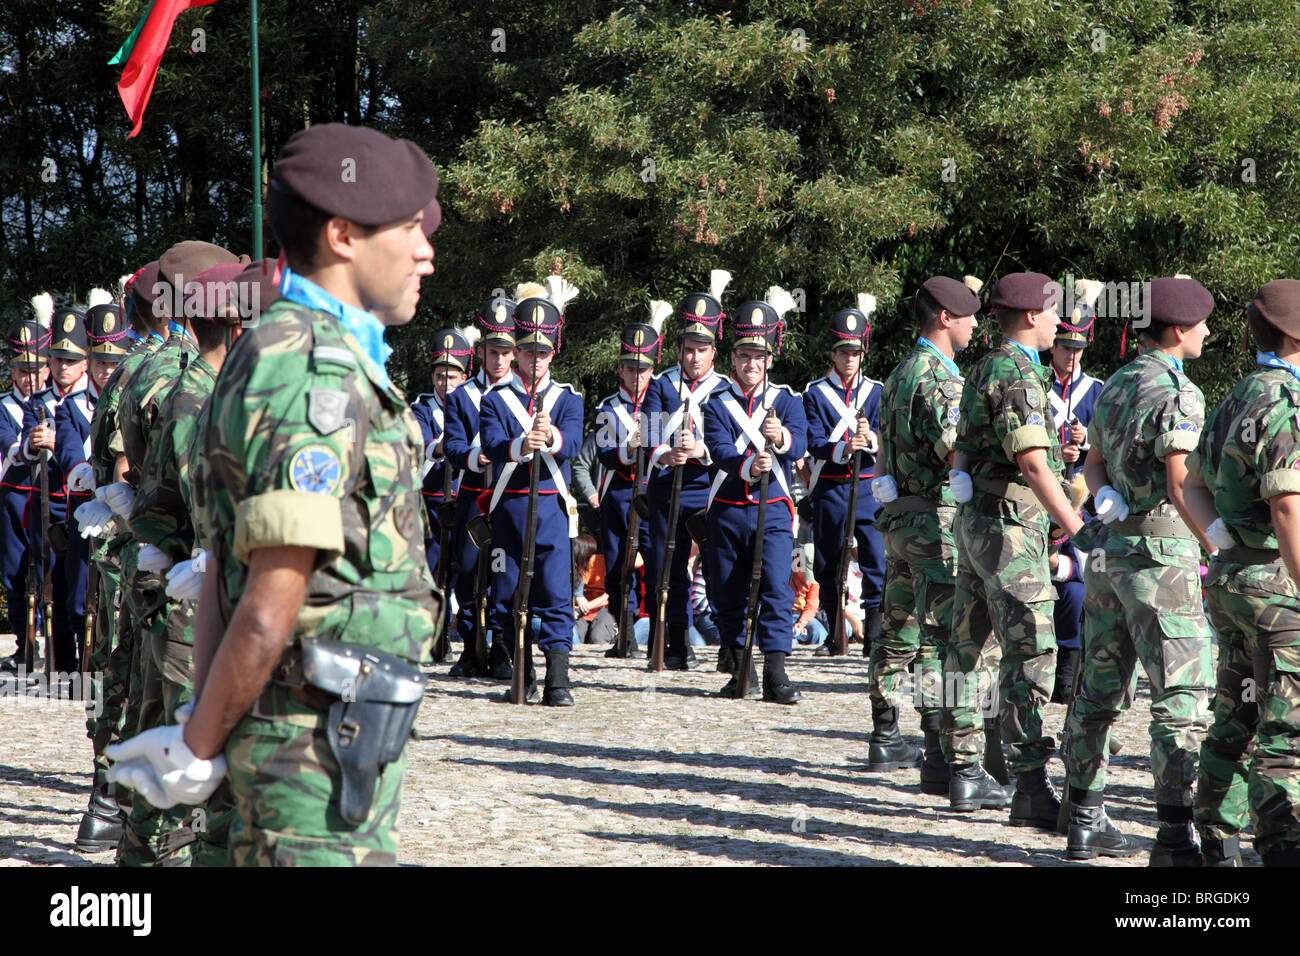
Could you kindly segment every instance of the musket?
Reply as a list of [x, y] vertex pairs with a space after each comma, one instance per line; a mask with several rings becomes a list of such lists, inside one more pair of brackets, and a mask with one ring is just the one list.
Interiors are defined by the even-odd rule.
[[[642, 485], [645, 480], [645, 464], [644, 441], [639, 441], [636, 451], [633, 492], [629, 505], [624, 561], [620, 571], [622, 601], [619, 616], [616, 656], [622, 658], [631, 657], [631, 647], [634, 641], [634, 620], [628, 608], [628, 598], [635, 581], [635, 563], [639, 548], [641, 514], [638, 499], [642, 494]], [[644, 391], [634, 405], [634, 420], [640, 429], [640, 408]]]
[[[490, 565], [490, 540], [475, 542], [478, 547], [475, 584], [475, 651], [479, 669], [485, 675], [489, 672], [487, 633], [488, 578]], [[484, 472], [486, 486], [491, 487], [494, 469], [490, 462]]]
[[[738, 672], [739, 699], [745, 699], [749, 689], [749, 676], [753, 658], [753, 649], [759, 613], [767, 496], [771, 467], [760, 476], [756, 534], [752, 544], [753, 558], [751, 569], [751, 579], [746, 618], [745, 642]], [[771, 438], [765, 442], [765, 452], [773, 457], [772, 468], [777, 467]], [[767, 372], [764, 368], [764, 402], [767, 394]], [[765, 417], [769, 419], [774, 414], [770, 406]]]
[[443, 627], [432, 648], [432, 659], [439, 663], [445, 661], [450, 649], [450, 611], [451, 603], [447, 588], [451, 559], [449, 546], [451, 526], [454, 519], [454, 499], [451, 493], [451, 478], [452, 466], [450, 461], [444, 454], [443, 497], [436, 509], [439, 520], [439, 558], [435, 574], [435, 582], [444, 597], [443, 610]]
[[[526, 517], [524, 551], [515, 595], [514, 612], [516, 631], [516, 644], [514, 652], [511, 698], [514, 704], [524, 704], [526, 692], [525, 661], [525, 642], [528, 626], [528, 608], [534, 569], [536, 541], [536, 526], [540, 470], [540, 449], [533, 452], [533, 460], [529, 462], [530, 478]], [[529, 406], [531, 412], [535, 403], [538, 380], [535, 376], [531, 386]]]
[[[48, 457], [42, 448], [39, 463], [40, 510], [42, 548], [42, 591], [44, 615], [44, 634], [46, 651], [45, 674], [48, 684], [52, 669], [52, 567], [50, 533]], [[44, 402], [38, 398], [39, 416], [39, 424], [44, 425], [47, 420]]]
[[857, 520], [857, 510], [860, 486], [861, 456], [863, 452], [859, 449], [853, 452], [850, 465], [851, 477], [848, 507], [848, 518], [841, 548], [837, 591], [835, 647], [838, 654], [848, 655], [848, 637], [845, 611], [849, 588], [849, 565]]
[[[673, 479], [667, 525], [666, 547], [659, 570], [657, 582], [657, 611], [656, 624], [651, 646], [651, 658], [649, 669], [657, 672], [663, 669], [665, 646], [666, 617], [669, 594], [671, 568], [675, 557], [677, 526], [679, 519], [684, 464], [676, 467]], [[691, 393], [688, 389], [683, 405], [683, 423], [686, 427], [693, 428], [690, 405]]]
[[86, 682], [89, 674], [88, 667], [88, 660], [94, 648], [94, 634], [98, 613], [98, 601], [99, 571], [93, 555], [88, 555], [89, 564], [85, 604], [84, 627], [82, 641], [81, 665], [82, 683], [83, 688], [87, 686]]

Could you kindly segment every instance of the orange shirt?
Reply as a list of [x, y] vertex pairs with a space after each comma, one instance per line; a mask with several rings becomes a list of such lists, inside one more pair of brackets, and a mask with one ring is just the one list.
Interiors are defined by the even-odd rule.
[[815, 580], [805, 577], [802, 572], [794, 571], [791, 576], [791, 586], [795, 593], [795, 598], [793, 610], [801, 612], [796, 624], [803, 624], [814, 619], [819, 609], [819, 595], [820, 587]]
[[[592, 601], [602, 596], [605, 592], [605, 569], [603, 555], [596, 553], [593, 557], [589, 570], [583, 576], [583, 595], [588, 601]], [[598, 610], [582, 615], [582, 619], [589, 621], [595, 618]]]

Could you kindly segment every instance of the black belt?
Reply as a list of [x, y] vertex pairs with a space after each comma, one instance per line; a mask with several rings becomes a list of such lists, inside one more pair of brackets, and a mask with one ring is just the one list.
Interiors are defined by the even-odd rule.
[[1227, 563], [1236, 563], [1246, 565], [1261, 565], [1274, 563], [1281, 558], [1279, 549], [1257, 548], [1252, 548], [1244, 546], [1237, 546], [1227, 549], [1220, 549], [1216, 556], [1219, 561]]

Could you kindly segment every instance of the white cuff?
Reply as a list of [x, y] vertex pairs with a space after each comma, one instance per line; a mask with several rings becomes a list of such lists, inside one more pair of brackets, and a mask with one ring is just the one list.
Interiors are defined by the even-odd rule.
[[790, 450], [792, 446], [792, 436], [788, 428], [782, 427], [782, 444], [774, 446], [773, 450], [779, 454], [784, 454]]
[[748, 483], [753, 483], [757, 481], [752, 472], [752, 466], [758, 455], [753, 455], [748, 458], [739, 470], [740, 476]]
[[711, 466], [713, 463], [712, 455], [706, 444], [702, 440], [698, 442], [703, 449], [704, 447], [704, 454], [696, 459], [706, 466]]
[[436, 456], [434, 450], [437, 444], [436, 439], [427, 443], [425, 447], [425, 456], [428, 461], [433, 462], [440, 460], [439, 456]]
[[672, 450], [670, 445], [662, 444], [655, 447], [650, 455], [648, 467], [651, 468], [658, 467], [665, 468], [669, 466], [659, 464], [659, 459]]
[[33, 462], [37, 461], [39, 456], [32, 453], [31, 449], [30, 440], [31, 436], [29, 434], [26, 439], [23, 439], [21, 451], [23, 458], [29, 462]]
[[617, 450], [619, 461], [626, 466], [635, 464], [635, 457], [626, 441], [620, 443]]
[[832, 451], [832, 461], [837, 464], [846, 464], [849, 460], [850, 455], [847, 441], [840, 441], [834, 447]]
[[1053, 576], [1054, 581], [1059, 582], [1064, 582], [1070, 579], [1073, 568], [1073, 564], [1072, 559], [1062, 552], [1058, 556], [1058, 563], [1057, 570]]
[[552, 435], [552, 440], [543, 450], [552, 455], [558, 454], [563, 444], [563, 433], [556, 427], [551, 425]]
[[481, 440], [476, 438], [475, 442], [470, 446], [466, 461], [468, 469], [476, 473], [482, 473], [482, 467], [479, 463], [478, 458], [481, 451]]
[[879, 449], [879, 445], [878, 434], [873, 432], [872, 441], [864, 450], [867, 454], [875, 455]]
[[510, 456], [512, 461], [519, 462], [530, 460], [532, 456], [530, 452], [526, 457], [522, 451], [522, 444], [526, 433], [519, 436], [511, 442], [510, 449]]

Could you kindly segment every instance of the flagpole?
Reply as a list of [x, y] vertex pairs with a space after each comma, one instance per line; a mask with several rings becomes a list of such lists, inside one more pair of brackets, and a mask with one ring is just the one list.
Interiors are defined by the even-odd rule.
[[260, 91], [258, 37], [258, 7], [257, 0], [251, 0], [251, 83], [252, 105], [252, 168], [253, 178], [252, 201], [252, 257], [256, 260], [263, 259], [263, 226], [260, 125]]

